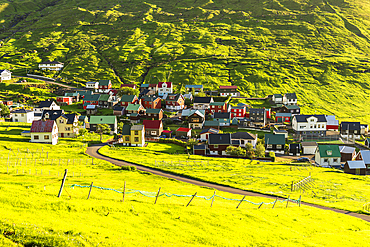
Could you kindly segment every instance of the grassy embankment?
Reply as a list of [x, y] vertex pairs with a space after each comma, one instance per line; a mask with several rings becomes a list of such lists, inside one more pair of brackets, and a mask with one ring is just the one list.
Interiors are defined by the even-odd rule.
[[32, 1], [19, 0], [10, 2], [1, 1], [0, 17], [3, 27], [0, 31], [1, 44], [0, 51], [0, 67], [12, 69], [14, 73], [25, 73], [26, 69], [36, 72], [38, 63], [44, 60], [58, 60], [65, 63], [65, 68], [58, 75], [68, 81], [95, 81], [101, 79], [112, 79], [116, 86], [119, 82], [152, 83], [167, 80], [174, 82], [177, 91], [185, 84], [202, 84], [209, 89], [215, 89], [220, 85], [237, 85], [244, 96], [262, 97], [274, 93], [297, 92], [304, 113], [336, 114], [340, 120], [352, 120], [370, 123], [370, 116], [366, 113], [369, 96], [370, 66], [368, 55], [370, 51], [368, 27], [370, 23], [369, 14], [370, 7], [367, 1], [350, 0], [310, 1], [291, 0], [282, 2], [263, 2], [251, 0], [241, 2], [219, 1], [192, 1], [170, 2], [162, 0], [154, 0], [149, 3], [137, 0], [119, 3], [112, 0], [107, 0], [103, 6], [99, 1], [79, 1], [77, 8], [75, 1], [61, 1], [50, 3], [40, 0]]
[[[196, 197], [191, 203], [189, 207], [185, 207], [191, 197], [160, 197], [154, 206], [155, 197], [146, 197], [138, 193], [127, 193], [123, 203], [121, 193], [93, 188], [89, 200], [87, 200], [88, 188], [71, 188], [72, 184], [88, 185], [92, 182], [97, 186], [116, 189], [121, 192], [126, 180], [126, 192], [133, 192], [132, 189], [150, 192], [144, 194], [154, 196], [160, 186], [162, 192], [183, 195], [191, 195], [195, 192], [208, 198], [214, 194], [212, 189], [194, 186], [136, 171], [124, 170], [96, 159], [93, 166], [85, 154], [82, 140], [63, 140], [56, 146], [29, 143], [27, 138], [19, 137], [19, 133], [29, 127], [18, 124], [10, 127], [0, 126], [0, 173], [1, 179], [0, 210], [0, 246], [87, 246], [196, 246], [253, 246], [257, 245], [270, 246], [313, 245], [366, 246], [370, 223], [348, 216], [304, 206], [299, 207], [291, 202], [287, 209], [285, 203], [278, 203], [273, 210], [270, 205], [263, 205], [259, 210], [257, 205], [244, 202], [236, 209], [238, 201], [230, 201], [216, 198], [212, 208], [210, 206], [211, 201]], [[62, 175], [65, 169], [69, 169], [66, 184], [61, 198], [57, 198]], [[241, 196], [220, 192], [216, 194], [228, 198], [241, 199]], [[256, 203], [274, 201], [265, 199], [245, 198]], [[38, 158], [37, 164], [31, 163], [25, 164], [25, 158], [31, 160], [33, 156]], [[61, 166], [55, 161], [62, 158]], [[7, 169], [8, 155], [11, 163]], [[341, 237], [336, 236], [340, 231]]]
[[[189, 176], [203, 180], [226, 185], [237, 188], [286, 197], [290, 195], [297, 198], [302, 192], [291, 192], [291, 185], [292, 181], [297, 182], [310, 175], [314, 178], [315, 184], [312, 189], [302, 195], [304, 201], [331, 207], [358, 212], [363, 212], [363, 204], [370, 202], [368, 182], [369, 184], [370, 180], [369, 176], [359, 176], [344, 174], [341, 170], [312, 167], [314, 166], [303, 167], [302, 164], [290, 164], [282, 163], [278, 164], [239, 159], [217, 158], [209, 158], [201, 156], [182, 154], [184, 149], [172, 144], [167, 144], [149, 143], [148, 147], [144, 148], [120, 147], [115, 147], [111, 148], [107, 146], [99, 150], [102, 154], [127, 161], [161, 169], [172, 172]], [[181, 154], [172, 155], [176, 152]]]

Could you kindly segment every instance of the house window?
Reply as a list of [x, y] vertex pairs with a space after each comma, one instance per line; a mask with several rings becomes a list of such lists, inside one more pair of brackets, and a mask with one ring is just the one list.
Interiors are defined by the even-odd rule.
[[24, 117], [24, 114], [21, 114], [21, 117]]
[[59, 120], [59, 123], [64, 123], [64, 121], [63, 120]]
[[268, 144], [267, 147], [268, 149], [272, 149], [273, 146], [270, 144]]
[[138, 131], [134, 131], [136, 132], [133, 134], [138, 135]]
[[338, 162], [338, 159], [333, 159], [333, 162], [336, 163]]
[[34, 135], [34, 139], [37, 140], [39, 139], [39, 136], [38, 135]]
[[137, 137], [135, 137], [134, 141], [137, 142], [139, 142], [139, 138]]
[[129, 142], [127, 141], [129, 141], [129, 137], [127, 135], [125, 138], [125, 141]]
[[214, 148], [218, 148], [218, 145], [214, 145]]
[[314, 119], [310, 119], [310, 122], [314, 122]]
[[49, 135], [44, 135], [44, 139], [47, 140], [49, 139]]
[[282, 145], [276, 145], [277, 150], [278, 149], [281, 149], [282, 147]]
[[303, 129], [307, 126], [300, 126], [300, 129]]
[[197, 118], [195, 118], [190, 121], [192, 122], [199, 122], [199, 119]]
[[358, 133], [357, 132], [357, 130], [354, 130], [354, 134]]
[[70, 131], [70, 127], [65, 127], [66, 132], [67, 131]]
[[155, 131], [151, 131], [151, 133], [150, 131], [151, 135], [156, 135], [158, 133]]
[[328, 163], [328, 159], [324, 159], [324, 163]]

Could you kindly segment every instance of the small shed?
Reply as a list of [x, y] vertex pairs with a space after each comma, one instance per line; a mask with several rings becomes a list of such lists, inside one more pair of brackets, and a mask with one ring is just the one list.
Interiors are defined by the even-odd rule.
[[176, 136], [180, 138], [184, 137], [187, 138], [191, 138], [191, 130], [193, 129], [189, 128], [187, 128], [181, 127], [177, 129], [176, 132]]
[[302, 142], [301, 145], [303, 152], [303, 154], [315, 154], [315, 153], [317, 147], [317, 143], [315, 142]]
[[341, 155], [341, 162], [352, 161], [354, 158], [355, 160], [356, 153], [356, 149], [354, 147], [344, 146], [339, 146], [340, 151]]
[[167, 138], [171, 138], [172, 136], [173, 131], [169, 130], [163, 130], [162, 132], [162, 136], [165, 136]]
[[301, 156], [300, 155], [300, 151], [301, 149], [300, 144], [289, 144], [289, 155]]
[[194, 145], [193, 148], [193, 154], [196, 155], [206, 155], [206, 145]]
[[356, 160], [354, 161], [347, 161], [344, 166], [344, 172], [349, 174], [358, 175], [366, 175], [366, 166], [363, 160]]

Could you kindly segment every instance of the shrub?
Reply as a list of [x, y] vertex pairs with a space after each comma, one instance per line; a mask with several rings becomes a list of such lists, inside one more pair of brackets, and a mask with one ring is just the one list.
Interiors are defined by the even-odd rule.
[[137, 170], [135, 166], [122, 166], [121, 169], [123, 170], [132, 171], [136, 171]]
[[274, 163], [276, 159], [275, 153], [273, 152], [269, 152], [269, 156]]

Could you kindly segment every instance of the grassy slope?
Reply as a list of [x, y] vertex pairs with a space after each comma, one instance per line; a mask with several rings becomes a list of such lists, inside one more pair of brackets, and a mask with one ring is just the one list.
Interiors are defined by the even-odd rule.
[[[121, 191], [125, 180], [128, 192], [132, 189], [154, 192], [160, 187], [162, 192], [190, 195], [197, 191], [200, 196], [208, 197], [213, 194], [213, 190], [170, 180], [140, 172], [123, 170], [96, 159], [93, 165], [84, 162], [88, 157], [84, 154], [83, 141], [78, 139], [73, 142], [62, 141], [56, 146], [28, 143], [28, 139], [19, 137], [19, 133], [28, 127], [21, 125], [12, 125], [7, 130], [4, 124], [0, 126], [0, 169], [1, 182], [0, 205], [2, 209], [0, 213], [0, 246], [11, 246], [16, 243], [26, 246], [171, 246], [294, 246], [366, 246], [370, 224], [355, 218], [326, 211], [303, 206], [300, 208], [292, 202], [287, 210], [284, 203], [277, 203], [276, 208], [272, 210], [270, 205], [264, 205], [259, 209], [254, 205], [244, 202], [239, 209], [234, 209], [239, 201], [228, 201], [217, 198], [211, 210], [210, 202], [200, 198], [195, 198], [189, 207], [184, 207], [190, 198], [160, 196], [157, 205], [153, 204], [154, 198], [145, 197], [138, 193], [126, 195], [124, 204], [121, 202], [122, 194], [93, 188], [89, 201], [87, 200], [88, 188], [71, 188], [72, 184], [88, 185], [92, 182], [97, 186], [117, 189]], [[65, 189], [61, 198], [56, 198], [62, 173], [67, 167], [69, 172]], [[218, 195], [230, 198], [241, 199], [238, 196], [217, 191]], [[25, 165], [25, 158], [32, 158], [38, 157], [37, 166], [29, 162]], [[256, 203], [273, 201], [259, 198], [245, 198]], [[11, 164], [8, 168], [10, 173], [6, 175], [8, 155]], [[62, 159], [61, 165], [57, 164], [56, 159]], [[76, 160], [83, 159], [82, 165]], [[49, 159], [54, 159], [53, 165]]]
[[[366, 176], [358, 176], [345, 174], [340, 170], [311, 167], [302, 167], [301, 164], [272, 164], [261, 162], [240, 159], [214, 158], [210, 158], [194, 155], [189, 158], [187, 154], [168, 155], [182, 151], [174, 149], [172, 144], [166, 144], [150, 143], [147, 148], [132, 148], [128, 147], [116, 148], [103, 147], [100, 152], [108, 156], [152, 167], [156, 167], [173, 172], [186, 175], [208, 181], [248, 190], [281, 196], [286, 196], [293, 195], [298, 198], [302, 193], [303, 201], [319, 204], [330, 207], [359, 212], [363, 212], [363, 204], [370, 202], [368, 183], [370, 182], [370, 178]], [[291, 182], [297, 182], [310, 175], [310, 173], [315, 182], [314, 186], [306, 193], [296, 192], [291, 193]], [[136, 158], [140, 156], [139, 160]]]
[[66, 65], [60, 77], [82, 81], [110, 78], [115, 82], [155, 82], [165, 80], [173, 81], [179, 88], [186, 83], [199, 83], [214, 89], [219, 85], [231, 84], [240, 86], [243, 95], [258, 96], [279, 92], [296, 91], [306, 113], [318, 112], [336, 114], [342, 119], [360, 120], [370, 123], [370, 117], [366, 114], [369, 91], [369, 64], [368, 60], [370, 35], [367, 27], [370, 25], [368, 0], [329, 0], [325, 1], [311, 0], [249, 1], [209, 1], [205, 0], [189, 1], [176, 1], [154, 0], [150, 2], [135, 0], [129, 2], [103, 1], [38, 0], [34, 1], [21, 0], [10, 2], [3, 0], [0, 9], [0, 20], [4, 27], [0, 32], [2, 43], [0, 50], [0, 66], [13, 68], [15, 72], [24, 73], [25, 68], [36, 69], [38, 62], [47, 59], [58, 59]]

